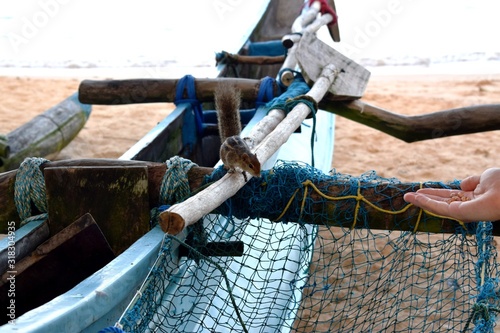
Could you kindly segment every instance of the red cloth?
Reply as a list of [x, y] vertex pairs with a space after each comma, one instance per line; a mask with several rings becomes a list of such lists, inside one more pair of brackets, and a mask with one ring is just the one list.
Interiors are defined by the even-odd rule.
[[321, 13], [323, 14], [327, 13], [332, 15], [333, 19], [331, 23], [327, 24], [329, 25], [333, 25], [337, 23], [338, 19], [336, 12], [333, 9], [328, 3], [327, 0], [309, 0], [308, 2], [308, 6], [311, 6], [313, 2], [318, 1], [319, 1], [321, 5], [320, 10]]

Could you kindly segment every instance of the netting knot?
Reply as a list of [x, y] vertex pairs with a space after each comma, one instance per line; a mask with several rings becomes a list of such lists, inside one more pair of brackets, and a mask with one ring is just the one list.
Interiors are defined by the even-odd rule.
[[500, 313], [500, 309], [494, 307], [486, 301], [482, 301], [477, 303], [473, 305], [471, 315], [468, 320], [462, 332], [467, 332], [471, 322], [474, 322], [475, 326], [473, 332], [479, 332], [477, 333], [487, 332], [491, 332], [493, 329], [493, 325], [495, 320], [490, 312]]
[[[14, 189], [14, 199], [16, 208], [21, 221], [20, 226], [37, 219], [46, 217], [47, 209], [47, 203], [44, 177], [40, 167], [43, 164], [50, 161], [42, 158], [31, 157], [33, 158], [26, 158], [19, 167], [16, 174]], [[32, 216], [31, 206], [32, 202], [42, 214], [36, 216]]]

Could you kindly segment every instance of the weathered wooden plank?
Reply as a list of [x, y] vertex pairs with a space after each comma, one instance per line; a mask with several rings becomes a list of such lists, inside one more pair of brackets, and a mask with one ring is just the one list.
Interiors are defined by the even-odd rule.
[[[0, 283], [0, 303], [3, 309], [9, 307], [11, 298], [15, 300], [15, 313], [17, 317], [28, 311], [45, 303], [57, 296], [69, 290], [82, 280], [108, 263], [115, 257], [102, 233], [90, 214], [86, 214], [77, 220], [59, 233], [42, 244], [28, 256], [17, 262], [15, 266], [15, 271], [8, 271], [1, 276]], [[9, 290], [12, 281], [14, 281], [14, 288], [15, 296], [9, 296]], [[0, 324], [6, 323], [9, 318], [3, 315], [0, 320]]]
[[68, 144], [79, 132], [85, 124], [91, 112], [91, 106], [79, 103], [77, 93], [73, 95], [11, 132], [7, 136], [8, 144], [10, 148], [10, 154], [8, 158], [0, 157], [0, 172], [11, 170], [17, 168], [24, 159], [30, 156], [45, 157], [51, 154], [58, 152]]
[[16, 231], [9, 229], [6, 237], [0, 241], [0, 274], [5, 273], [8, 269], [8, 259], [10, 259], [12, 250], [13, 247], [15, 252], [14, 258], [16, 263], [17, 262], [33, 251], [37, 247], [49, 238], [49, 228], [47, 219], [42, 221], [34, 221], [27, 224]]
[[[79, 87], [79, 98], [82, 103], [111, 105], [140, 103], [175, 102], [176, 88], [180, 79], [132, 79], [130, 80], [106, 80], [102, 81], [90, 80], [86, 80], [82, 81]], [[241, 91], [241, 99], [255, 102], [260, 86], [261, 80], [230, 78], [219, 78], [217, 79], [196, 79], [195, 84], [196, 97], [200, 102], [213, 101], [214, 92], [220, 81], [223, 80], [230, 81], [235, 87]], [[279, 92], [276, 84], [274, 87], [275, 96]]]
[[96, 167], [79, 166], [75, 167], [48, 167], [44, 169], [50, 226], [50, 234], [54, 235], [67, 226], [68, 222], [87, 213], [91, 213], [104, 234], [115, 254], [118, 255], [144, 234], [150, 230], [150, 225], [148, 185], [148, 174], [146, 166], [111, 167], [107, 166]]
[[[42, 172], [45, 168], [52, 167], [118, 167], [125, 168], [137, 166], [143, 166], [147, 167], [148, 190], [149, 204], [150, 208], [157, 206], [159, 201], [159, 195], [161, 182], [166, 170], [166, 163], [159, 163], [139, 161], [134, 161], [107, 159], [76, 159], [74, 160], [65, 160], [48, 162], [40, 166]], [[20, 221], [14, 202], [14, 188], [16, 173], [17, 169], [4, 173], [0, 174], [0, 191], [1, 195], [0, 206], [0, 233], [7, 233], [7, 226], [9, 221], [14, 221], [18, 229]], [[202, 167], [191, 168], [188, 174], [191, 190], [198, 188], [201, 184], [205, 175], [211, 173], [213, 169]], [[33, 214], [40, 213], [35, 210]]]
[[321, 41], [313, 34], [305, 32], [300, 39], [297, 50], [295, 55], [302, 70], [301, 72], [306, 80], [310, 82], [315, 82], [319, 77], [324, 66], [330, 63], [336, 66], [338, 74], [329, 91], [332, 94], [330, 98], [334, 100], [352, 100], [362, 98], [370, 76], [370, 72], [360, 65], [340, 53]]
[[18, 228], [20, 223], [20, 218], [17, 212], [14, 200], [14, 190], [16, 170], [8, 172], [0, 173], [0, 191], [1, 195], [0, 200], [0, 233], [7, 234], [8, 230], [8, 222], [14, 221], [16, 225], [16, 228]]
[[218, 61], [227, 64], [248, 64], [263, 65], [282, 64], [285, 59], [285, 55], [279, 56], [247, 56], [238, 54], [234, 54], [223, 51], [221, 53], [223, 58]]

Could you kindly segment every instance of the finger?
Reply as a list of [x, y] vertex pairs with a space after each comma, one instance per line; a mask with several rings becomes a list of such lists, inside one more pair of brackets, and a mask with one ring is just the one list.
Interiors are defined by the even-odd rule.
[[409, 203], [414, 203], [415, 201], [416, 193], [412, 192], [407, 192], [409, 193], [405, 193], [403, 197], [404, 200]]
[[431, 199], [438, 201], [444, 201], [449, 200], [450, 196], [450, 195], [441, 196], [430, 194], [423, 193], [419, 192], [416, 193], [412, 192], [408, 192], [410, 193], [406, 193], [403, 198], [404, 198], [405, 201], [413, 203], [415, 200], [415, 196], [418, 195], [423, 195]]
[[417, 193], [407, 193], [404, 197], [405, 200], [423, 209], [434, 213], [435, 214], [445, 216], [450, 216], [449, 204], [444, 201], [440, 200], [435, 200], [426, 195], [421, 194]]
[[462, 180], [460, 186], [462, 190], [467, 191], [472, 191], [476, 188], [480, 181], [480, 176], [469, 176], [471, 177], [466, 177], [466, 178]]
[[424, 195], [429, 198], [433, 200], [440, 201], [444, 201], [448, 202], [450, 201], [450, 197], [452, 197], [453, 193], [448, 194], [450, 195], [441, 196], [430, 194], [425, 194], [419, 193], [419, 195]]
[[415, 193], [419, 194], [432, 195], [432, 196], [449, 198], [452, 194], [455, 194], [462, 191], [456, 190], [440, 188], [422, 188], [424, 189], [420, 189]]

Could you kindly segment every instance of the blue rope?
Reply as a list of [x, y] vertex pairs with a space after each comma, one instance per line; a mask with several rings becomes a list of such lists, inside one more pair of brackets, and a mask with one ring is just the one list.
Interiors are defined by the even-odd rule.
[[499, 278], [490, 278], [491, 272], [490, 262], [495, 256], [496, 249], [493, 244], [493, 238], [492, 234], [493, 226], [491, 222], [478, 222], [476, 232], [478, 251], [478, 258], [475, 267], [477, 283], [479, 287], [479, 291], [470, 316], [462, 332], [466, 332], [471, 322], [475, 325], [473, 333], [485, 333], [493, 332], [496, 318], [496, 313], [500, 312], [498, 308], [498, 301], [490, 302], [498, 299], [500, 293], [499, 286]]
[[[179, 80], [176, 89], [176, 93], [174, 103], [176, 106], [183, 103], [190, 103], [194, 111], [197, 133], [201, 136], [203, 129], [203, 112], [201, 102], [196, 98], [195, 79], [192, 75], [186, 75]], [[183, 98], [185, 91], [188, 98]]]
[[[21, 226], [31, 221], [46, 218], [47, 208], [47, 204], [44, 175], [40, 169], [40, 166], [49, 161], [42, 158], [26, 158], [21, 164], [17, 171], [14, 188], [14, 199], [16, 208], [21, 221], [20, 226]], [[32, 202], [38, 210], [44, 214], [32, 217], [31, 206]]]
[[266, 106], [269, 110], [274, 109], [279, 109], [284, 110], [287, 114], [293, 109], [287, 106], [287, 101], [294, 98], [298, 96], [305, 95], [310, 89], [309, 87], [300, 73], [296, 73], [295, 78], [291, 85], [287, 88], [285, 92], [271, 100]]
[[286, 92], [275, 98], [270, 102], [266, 104], [267, 110], [276, 109], [281, 109], [287, 114], [296, 106], [300, 103], [304, 103], [311, 111], [313, 119], [313, 126], [311, 136], [311, 164], [314, 168], [314, 139], [316, 132], [316, 113], [318, 109], [317, 102], [311, 97], [305, 94], [311, 89], [309, 87], [300, 73], [296, 72], [294, 81], [292, 83], [288, 88]]
[[257, 97], [255, 104], [257, 108], [265, 104], [273, 99], [274, 95], [274, 84], [276, 80], [275, 79], [268, 76], [266, 76], [263, 80], [262, 78], [260, 85]]
[[[294, 70], [290, 68], [282, 68], [278, 73], [278, 81], [277, 81], [281, 91], [286, 91], [287, 89], [287, 87], [284, 83], [283, 85], [282, 78], [283, 72], [287, 71], [288, 72], [292, 72], [294, 75], [294, 83], [296, 79], [297, 79], [303, 82], [305, 82], [302, 75], [299, 71]], [[293, 81], [292, 84], [289, 86], [293, 85]]]

